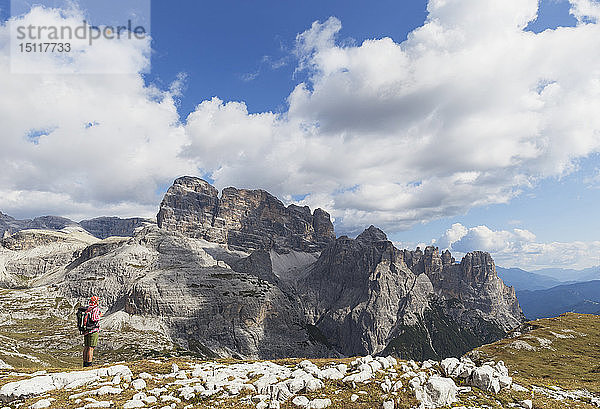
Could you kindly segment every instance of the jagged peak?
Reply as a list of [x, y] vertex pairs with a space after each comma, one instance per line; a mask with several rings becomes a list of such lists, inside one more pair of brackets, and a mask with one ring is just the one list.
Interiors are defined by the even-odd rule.
[[361, 234], [357, 236], [356, 240], [361, 241], [371, 242], [384, 241], [388, 240], [387, 236], [382, 230], [372, 225], [370, 227], [364, 230]]

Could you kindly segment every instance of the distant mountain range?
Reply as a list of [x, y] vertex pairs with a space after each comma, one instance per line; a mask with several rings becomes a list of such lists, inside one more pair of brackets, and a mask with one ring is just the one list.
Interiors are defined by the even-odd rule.
[[546, 268], [532, 271], [532, 273], [553, 278], [563, 282], [579, 282], [596, 280], [600, 280], [600, 266], [595, 266], [580, 270], [559, 268]]
[[559, 268], [549, 268], [529, 271], [518, 268], [504, 268], [497, 265], [497, 270], [498, 274], [507, 285], [514, 287], [516, 291], [531, 290], [541, 290], [551, 288], [556, 286], [596, 280], [600, 280], [600, 266], [596, 266], [580, 270]]
[[600, 280], [584, 282], [565, 285], [561, 285], [547, 289], [530, 291], [531, 290], [517, 291], [517, 297], [523, 311], [528, 319], [536, 319], [557, 316], [566, 312], [574, 312], [592, 314], [600, 314]]
[[499, 276], [504, 282], [507, 285], [514, 287], [516, 291], [529, 290], [541, 290], [557, 286], [565, 283], [555, 278], [548, 276], [528, 271], [518, 268], [505, 268], [497, 266], [496, 269]]
[[594, 314], [600, 314], [600, 267], [593, 267], [581, 270], [552, 268], [530, 271], [517, 268], [507, 268], [497, 267], [497, 273], [506, 285], [512, 286], [515, 290], [522, 310], [528, 319], [537, 319], [557, 316], [566, 312], [572, 312]]
[[69, 226], [73, 226], [82, 228], [97, 238], [102, 239], [113, 236], [131, 237], [134, 233], [135, 229], [147, 223], [153, 223], [155, 221], [141, 218], [133, 218], [123, 219], [116, 217], [100, 217], [88, 220], [83, 220], [78, 223], [67, 218], [55, 216], [44, 216], [31, 219], [27, 219], [19, 220], [0, 212], [0, 239], [22, 230], [34, 229], [61, 230]]

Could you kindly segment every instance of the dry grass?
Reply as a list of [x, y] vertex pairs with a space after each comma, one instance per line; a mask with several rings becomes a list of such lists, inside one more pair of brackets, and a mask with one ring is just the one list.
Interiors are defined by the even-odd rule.
[[[600, 317], [580, 314], [567, 314], [556, 318], [540, 320], [529, 323], [530, 330], [516, 337], [502, 340], [476, 349], [482, 360], [504, 360], [516, 382], [527, 387], [536, 386], [543, 387], [558, 386], [566, 390], [585, 389], [600, 396]], [[331, 409], [356, 409], [381, 408], [383, 401], [394, 399], [396, 409], [407, 409], [418, 405], [411, 392], [406, 388], [408, 382], [404, 381], [405, 387], [395, 395], [384, 393], [380, 386], [384, 374], [379, 374], [377, 378], [366, 384], [357, 384], [355, 388], [340, 381], [325, 381], [325, 387], [317, 392], [305, 394], [309, 399], [328, 398], [332, 401]], [[489, 394], [474, 388], [472, 393], [459, 395], [460, 400], [453, 407], [466, 406], [495, 409], [507, 408], [521, 400], [533, 398], [530, 392], [504, 391], [496, 395]], [[182, 369], [190, 369], [193, 365], [206, 361], [185, 357], [167, 359], [126, 361], [135, 376], [143, 372], [154, 374], [164, 374], [171, 372], [171, 366], [174, 362]], [[190, 404], [198, 408], [230, 409], [255, 407], [240, 402], [244, 395], [231, 399], [220, 399], [215, 396], [177, 404], [178, 409]], [[558, 401], [536, 394], [533, 399], [535, 408], [560, 409], [566, 408], [585, 409], [595, 408], [591, 403], [570, 401]], [[74, 408], [83, 406], [69, 399], [70, 395], [85, 390], [81, 389], [72, 391], [56, 391], [47, 395], [56, 399], [52, 408]], [[117, 408], [132, 397], [135, 391], [129, 389], [117, 396], [104, 396], [98, 400], [112, 400]], [[333, 364], [352, 362], [354, 358], [338, 359], [310, 359], [320, 367]], [[525, 341], [538, 349], [534, 351], [518, 350], [508, 346], [516, 340]], [[276, 364], [295, 367], [302, 358], [273, 360]], [[33, 367], [27, 369], [28, 373], [42, 368], [49, 372], [64, 371], [63, 367], [45, 368]], [[162, 386], [163, 381], [149, 380], [147, 389]], [[231, 359], [215, 360], [223, 364], [250, 362]], [[281, 409], [295, 409], [291, 400], [282, 404]], [[40, 397], [27, 400], [22, 407], [27, 407], [37, 401]], [[355, 402], [351, 402], [351, 394], [357, 394], [360, 398]], [[0, 385], [7, 382], [7, 378], [0, 377]], [[170, 390], [177, 390], [179, 386], [171, 386]], [[400, 367], [395, 368], [400, 374]], [[8, 372], [0, 372], [0, 376]]]

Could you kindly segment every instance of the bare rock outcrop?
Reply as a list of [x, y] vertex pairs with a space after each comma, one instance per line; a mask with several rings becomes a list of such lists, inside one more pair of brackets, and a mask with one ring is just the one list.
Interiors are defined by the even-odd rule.
[[25, 281], [51, 273], [56, 270], [63, 268], [73, 261], [82, 250], [99, 240], [76, 226], [71, 226], [61, 231], [41, 230], [21, 230], [0, 241], [0, 286], [11, 287], [25, 285]]
[[[270, 277], [265, 269], [270, 269], [268, 253], [259, 253], [248, 259], [238, 255], [239, 267], [234, 270], [226, 263], [211, 256], [207, 251], [210, 244], [159, 228], [155, 225], [147, 225], [132, 238], [119, 243], [105, 241], [92, 245], [95, 251], [84, 250], [81, 254], [86, 259], [67, 269], [59, 286], [68, 297], [80, 299], [96, 293], [110, 308], [111, 314], [121, 311], [133, 316], [151, 317], [162, 322], [168, 329], [170, 337], [183, 346], [207, 356], [227, 356], [257, 358], [279, 358], [297, 356], [329, 356], [334, 353], [324, 345], [312, 339], [306, 327], [306, 321], [297, 303], [274, 284], [266, 280]], [[231, 259], [235, 260], [237, 254], [231, 253]]]
[[0, 239], [5, 238], [18, 231], [29, 229], [58, 230], [64, 229], [65, 227], [77, 225], [78, 224], [69, 219], [63, 217], [51, 216], [45, 216], [29, 219], [19, 220], [0, 212]]
[[117, 217], [101, 217], [92, 219], [79, 221], [79, 225], [96, 237], [102, 239], [114, 236], [125, 237], [132, 237], [137, 229], [148, 223], [155, 223], [151, 220], [140, 218], [130, 218], [124, 219]]
[[154, 221], [142, 218], [133, 218], [123, 219], [116, 217], [100, 217], [82, 221], [78, 223], [67, 218], [55, 216], [45, 216], [29, 219], [19, 220], [0, 212], [0, 239], [6, 238], [22, 230], [41, 230], [60, 231], [66, 228], [74, 228], [81, 227], [95, 237], [102, 239], [113, 236], [128, 237], [132, 237], [136, 229], [148, 223], [154, 223]]
[[263, 190], [249, 190], [230, 187], [223, 190], [220, 197], [217, 189], [202, 179], [187, 176], [177, 179], [164, 196], [157, 218], [158, 226], [166, 230], [178, 232], [193, 238], [201, 238], [212, 242], [227, 244], [230, 249], [248, 251], [273, 249], [283, 253], [293, 250], [308, 252], [320, 251], [336, 238], [329, 214], [319, 208], [313, 212], [307, 207], [292, 205], [286, 206], [274, 196]]
[[440, 255], [438, 249], [432, 246], [414, 251], [396, 249], [381, 230], [372, 226], [354, 239], [340, 237], [324, 251], [308, 273], [296, 283], [297, 290], [307, 315], [313, 324], [321, 331], [328, 341], [346, 355], [357, 355], [371, 353], [390, 353], [403, 357], [423, 359], [460, 355], [481, 344], [499, 339], [509, 330], [519, 325], [524, 319], [513, 289], [506, 286], [497, 276], [493, 262], [489, 254], [481, 252], [468, 253], [459, 264], [453, 263], [451, 255], [446, 252]]

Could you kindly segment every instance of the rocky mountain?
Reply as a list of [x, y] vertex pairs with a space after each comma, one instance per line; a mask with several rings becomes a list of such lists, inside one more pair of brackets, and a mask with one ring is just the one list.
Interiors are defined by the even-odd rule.
[[304, 252], [319, 252], [336, 238], [329, 214], [318, 208], [312, 214], [308, 207], [301, 207], [294, 205], [285, 206], [282, 202], [264, 190], [249, 190], [230, 187], [223, 190], [220, 197], [217, 189], [202, 179], [187, 176], [177, 179], [164, 196], [157, 218], [158, 225], [163, 229], [181, 233], [189, 237], [205, 239], [212, 242], [226, 244], [230, 249], [246, 251], [274, 249], [279, 252], [287, 252], [291, 249]]
[[346, 237], [335, 238], [329, 215], [325, 211], [284, 205], [269, 193], [259, 190], [224, 189], [220, 196], [214, 187], [199, 178], [184, 177], [176, 180], [163, 199], [157, 218], [159, 224], [147, 224], [133, 232], [133, 237], [111, 237], [101, 240], [77, 226], [58, 232], [43, 230], [25, 230], [4, 239], [0, 248], [0, 276], [7, 287], [52, 288], [73, 304], [95, 294], [101, 297], [106, 313], [103, 326], [109, 330], [143, 327], [139, 331], [165, 345], [164, 339], [203, 356], [248, 358], [319, 357], [383, 354], [422, 359], [458, 356], [474, 347], [500, 338], [524, 319], [513, 290], [498, 278], [493, 261], [488, 253], [470, 252], [457, 264], [449, 252], [440, 253], [434, 246], [412, 251], [396, 249], [382, 231], [372, 226], [354, 239]]
[[424, 252], [419, 249], [412, 251], [396, 249], [381, 230], [372, 226], [354, 239], [341, 237], [328, 247], [296, 285], [307, 315], [328, 341], [348, 356], [372, 353], [392, 353], [398, 356], [425, 359], [459, 355], [482, 343], [492, 342], [522, 322], [523, 317], [513, 289], [505, 286], [496, 274], [490, 254], [480, 252], [468, 253], [459, 264], [455, 264], [449, 252], [440, 255], [437, 248], [427, 247]]
[[55, 216], [44, 216], [31, 219], [18, 220], [0, 212], [0, 239], [8, 236], [22, 230], [29, 230], [33, 229], [40, 230], [60, 231], [68, 227], [81, 227], [95, 237], [102, 239], [112, 236], [132, 237], [136, 229], [148, 223], [155, 223], [151, 220], [140, 218], [133, 218], [123, 219], [116, 217], [103, 217], [87, 220], [83, 220], [78, 223], [67, 218]]
[[148, 223], [154, 223], [151, 220], [142, 218], [129, 218], [123, 219], [116, 217], [101, 217], [88, 220], [82, 220], [78, 224], [95, 237], [103, 239], [113, 236], [126, 237], [132, 237], [136, 229], [141, 227]]
[[18, 220], [10, 216], [4, 214], [0, 212], [0, 239], [21, 230], [30, 229], [60, 230], [68, 226], [76, 225], [76, 223], [66, 218], [54, 216], [44, 216], [33, 219]]

